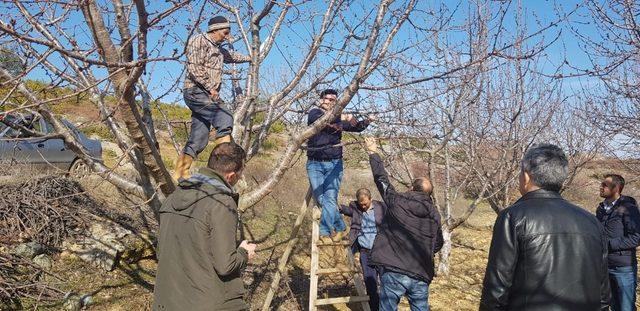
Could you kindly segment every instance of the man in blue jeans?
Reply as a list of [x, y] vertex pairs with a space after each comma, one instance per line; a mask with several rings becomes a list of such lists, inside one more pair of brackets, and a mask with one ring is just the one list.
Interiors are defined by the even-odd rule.
[[219, 96], [222, 80], [224, 63], [240, 63], [252, 61], [250, 57], [225, 49], [221, 45], [230, 38], [230, 23], [224, 16], [216, 16], [209, 20], [206, 33], [195, 35], [189, 40], [186, 49], [187, 62], [186, 67], [187, 74], [184, 83], [183, 92], [185, 103], [191, 111], [192, 122], [188, 140], [176, 164], [176, 169], [174, 177], [177, 180], [189, 178], [189, 170], [193, 162], [207, 145], [211, 128], [215, 128], [216, 134], [216, 145], [225, 142], [231, 142], [231, 138], [233, 123], [233, 115], [223, 107], [223, 103]]
[[[364, 131], [372, 121], [371, 117], [362, 121], [357, 121], [353, 115], [347, 114], [342, 114], [319, 132], [308, 140], [308, 154], [307, 168], [308, 176], [315, 200], [322, 207], [322, 211], [319, 231], [321, 239], [325, 240], [331, 237], [336, 241], [341, 240], [346, 229], [345, 224], [339, 212], [337, 201], [340, 186], [343, 174], [342, 146], [340, 145], [343, 131], [354, 132]], [[320, 97], [320, 107], [309, 110], [308, 117], [308, 125], [312, 124], [333, 108], [337, 100], [337, 90], [328, 89], [321, 92]]]
[[603, 226], [609, 242], [609, 251], [608, 260], [611, 295], [611, 310], [616, 311], [622, 311], [635, 310], [637, 278], [637, 267], [636, 248], [640, 243], [640, 213], [635, 199], [631, 197], [620, 195], [626, 182], [622, 176], [614, 174], [607, 174], [600, 186], [600, 196], [605, 199], [599, 205], [596, 211], [596, 216]]

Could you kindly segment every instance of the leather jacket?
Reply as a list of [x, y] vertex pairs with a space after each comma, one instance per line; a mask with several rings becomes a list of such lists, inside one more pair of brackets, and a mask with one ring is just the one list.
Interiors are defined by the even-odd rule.
[[603, 233], [603, 228], [595, 217], [583, 209], [564, 200], [559, 193], [540, 189], [526, 194], [515, 203], [500, 213], [495, 223], [479, 310], [608, 310], [610, 294], [607, 265], [607, 240]]

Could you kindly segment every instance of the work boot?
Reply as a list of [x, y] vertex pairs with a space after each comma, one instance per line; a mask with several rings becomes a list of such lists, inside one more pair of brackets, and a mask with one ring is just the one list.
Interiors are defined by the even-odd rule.
[[191, 176], [189, 171], [190, 167], [193, 162], [193, 158], [189, 155], [185, 154], [181, 154], [177, 161], [174, 176], [177, 182], [181, 179], [187, 179]]
[[330, 236], [334, 243], [335, 242], [337, 243], [343, 240], [345, 235], [345, 231], [337, 231], [334, 235]]
[[232, 139], [231, 135], [227, 135], [220, 137], [216, 138], [214, 142], [214, 146], [216, 146], [222, 143], [231, 142], [232, 140]]
[[332, 240], [330, 236], [321, 236], [320, 235], [319, 240], [320, 243], [317, 244], [326, 245], [332, 244]]

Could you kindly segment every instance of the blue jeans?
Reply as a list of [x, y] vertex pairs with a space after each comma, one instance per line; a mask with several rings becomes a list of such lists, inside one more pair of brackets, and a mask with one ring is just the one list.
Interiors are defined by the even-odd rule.
[[381, 278], [380, 311], [394, 311], [396, 310], [402, 296], [406, 295], [409, 302], [411, 311], [429, 311], [428, 298], [428, 290], [429, 284], [423, 281], [412, 278], [406, 275], [390, 271], [383, 271]]
[[306, 166], [309, 180], [315, 200], [321, 206], [322, 210], [319, 232], [321, 236], [329, 236], [334, 231], [346, 231], [346, 226], [339, 212], [337, 201], [340, 186], [343, 174], [343, 163], [341, 159], [326, 161], [315, 161], [309, 159]]
[[627, 311], [636, 310], [635, 304], [636, 300], [637, 272], [637, 267], [631, 266], [621, 267], [609, 268], [609, 277], [612, 295], [611, 296], [611, 311]]
[[195, 87], [183, 90], [184, 101], [191, 111], [192, 121], [188, 140], [182, 152], [194, 158], [204, 150], [208, 143], [210, 130], [213, 125], [216, 131], [216, 138], [226, 136], [232, 134], [233, 120], [233, 115], [228, 111], [220, 106], [221, 102], [213, 102], [207, 92], [198, 87]]
[[378, 278], [378, 274], [376, 269], [368, 265], [370, 258], [371, 254], [371, 250], [363, 248], [360, 248], [359, 252], [360, 254], [360, 263], [363, 271], [364, 281], [366, 288], [367, 295], [369, 296], [369, 305], [371, 311], [377, 311], [379, 308]]

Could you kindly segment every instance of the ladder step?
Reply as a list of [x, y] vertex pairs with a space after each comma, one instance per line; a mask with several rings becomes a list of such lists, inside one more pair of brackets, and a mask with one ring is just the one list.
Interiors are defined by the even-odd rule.
[[320, 240], [316, 243], [318, 247], [319, 246], [349, 246], [351, 245], [350, 241], [346, 240], [342, 240], [337, 242], [331, 242], [325, 243]]
[[324, 269], [318, 269], [316, 273], [318, 275], [328, 274], [347, 273], [355, 273], [359, 271], [354, 269], [348, 268], [326, 268]]
[[344, 303], [366, 302], [370, 300], [368, 296], [349, 296], [347, 297], [339, 297], [333, 298], [317, 299], [315, 305], [317, 306], [326, 305], [330, 305]]

